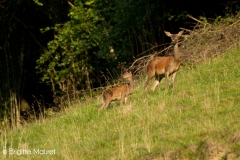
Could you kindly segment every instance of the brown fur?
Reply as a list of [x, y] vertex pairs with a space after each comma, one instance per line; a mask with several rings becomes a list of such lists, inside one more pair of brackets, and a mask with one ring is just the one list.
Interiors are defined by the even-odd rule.
[[116, 100], [120, 100], [122, 104], [127, 102], [127, 96], [133, 93], [134, 89], [134, 85], [132, 73], [128, 72], [126, 72], [121, 76], [124, 78], [130, 81], [128, 82], [130, 83], [122, 85], [117, 87], [111, 88], [107, 90], [102, 93], [103, 99], [103, 105], [98, 109], [101, 110], [108, 107], [111, 102], [111, 101]]
[[177, 34], [171, 34], [170, 32], [164, 31], [166, 35], [170, 37], [175, 44], [174, 49], [174, 54], [173, 56], [157, 57], [150, 61], [147, 66], [147, 80], [144, 87], [144, 93], [147, 89], [147, 87], [150, 80], [155, 76], [155, 80], [152, 86], [151, 85], [151, 90], [154, 91], [156, 87], [163, 77], [165, 77], [166, 89], [168, 88], [168, 80], [170, 75], [172, 74], [173, 76], [173, 86], [174, 86], [176, 74], [180, 66], [181, 62], [180, 58], [180, 54], [178, 46], [178, 38], [182, 35], [183, 31], [181, 31]]

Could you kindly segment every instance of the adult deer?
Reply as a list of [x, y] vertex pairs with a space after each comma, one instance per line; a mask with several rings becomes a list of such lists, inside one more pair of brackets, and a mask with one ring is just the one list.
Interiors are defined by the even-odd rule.
[[131, 72], [125, 72], [122, 76], [122, 78], [126, 79], [130, 82], [117, 87], [111, 88], [107, 90], [106, 90], [102, 93], [103, 101], [103, 105], [98, 109], [101, 110], [108, 107], [111, 102], [111, 101], [116, 100], [120, 100], [122, 104], [127, 102], [127, 96], [133, 93], [134, 89], [134, 85], [133, 76]]
[[183, 31], [181, 31], [177, 34], [171, 34], [170, 32], [164, 31], [167, 36], [171, 38], [173, 44], [174, 43], [175, 43], [174, 48], [174, 54], [173, 56], [157, 57], [150, 61], [147, 66], [147, 80], [144, 87], [144, 93], [146, 92], [149, 81], [155, 76], [155, 80], [151, 87], [151, 90], [154, 91], [156, 87], [159, 83], [163, 77], [165, 77], [166, 89], [168, 89], [168, 80], [170, 75], [172, 74], [173, 76], [173, 87], [175, 83], [176, 74], [180, 66], [181, 62], [180, 58], [180, 54], [178, 46], [178, 40], [181, 35], [182, 35]]

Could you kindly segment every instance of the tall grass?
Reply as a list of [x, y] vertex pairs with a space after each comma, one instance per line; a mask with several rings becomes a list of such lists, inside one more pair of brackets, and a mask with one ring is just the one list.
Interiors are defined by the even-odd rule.
[[[56, 118], [49, 118], [42, 122], [32, 124], [5, 134], [1, 134], [1, 145], [8, 153], [0, 155], [6, 159], [104, 159], [185, 159], [202, 159], [221, 158], [228, 157], [231, 152], [236, 159], [240, 157], [240, 139], [238, 135], [240, 128], [240, 74], [239, 70], [240, 66], [240, 50], [237, 50], [223, 56], [204, 62], [193, 67], [189, 66], [181, 67], [176, 78], [177, 80], [175, 88], [165, 89], [164, 80], [160, 83], [154, 92], [148, 90], [146, 95], [143, 95], [143, 86], [145, 79], [144, 75], [135, 81], [136, 90], [134, 94], [129, 96], [127, 104], [122, 105], [118, 102], [112, 102], [108, 109], [98, 112], [98, 107], [101, 106], [101, 97], [90, 98], [83, 102], [79, 100], [66, 109], [65, 113]], [[29, 149], [32, 153], [28, 155], [22, 152]], [[14, 149], [16, 153], [12, 154], [9, 153], [9, 149]], [[39, 148], [44, 154], [34, 153]]]

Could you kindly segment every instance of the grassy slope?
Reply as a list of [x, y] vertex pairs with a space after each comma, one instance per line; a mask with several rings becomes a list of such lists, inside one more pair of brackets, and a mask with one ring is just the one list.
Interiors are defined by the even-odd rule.
[[210, 144], [217, 144], [219, 149], [230, 151], [240, 156], [240, 142], [230, 143], [236, 133], [240, 131], [240, 74], [239, 70], [240, 66], [240, 50], [224, 55], [222, 58], [217, 58], [192, 67], [184, 67], [180, 68], [177, 78], [176, 86], [174, 89], [164, 90], [164, 79], [159, 85], [154, 92], [148, 91], [146, 96], [142, 96], [143, 88], [144, 78], [140, 79], [136, 81], [136, 90], [134, 94], [130, 96], [127, 104], [119, 107], [119, 102], [115, 102], [106, 110], [99, 113], [97, 109], [101, 104], [101, 98], [90, 99], [85, 102], [80, 101], [76, 103], [71, 107], [67, 109], [66, 113], [57, 118], [47, 119], [44, 122], [33, 124], [8, 134], [7, 136], [1, 135], [1, 145], [4, 150], [6, 142], [6, 149], [12, 148], [17, 149], [28, 149], [32, 151], [35, 149], [57, 150], [55, 155], [41, 155], [37, 154], [25, 155], [7, 155], [2, 157], [13, 159], [101, 159], [121, 159], [160, 158], [164, 156], [165, 158], [176, 157], [194, 159], [198, 158], [203, 159], [211, 155], [206, 155], [206, 148], [210, 148]]

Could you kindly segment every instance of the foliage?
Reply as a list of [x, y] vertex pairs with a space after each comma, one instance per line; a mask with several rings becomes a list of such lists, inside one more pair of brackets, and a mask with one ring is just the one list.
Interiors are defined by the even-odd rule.
[[240, 111], [239, 106], [239, 96], [240, 79], [239, 66], [240, 55], [239, 49], [230, 52], [223, 56], [201, 63], [194, 69], [188, 66], [182, 67], [179, 72], [176, 86], [168, 90], [164, 90], [164, 81], [161, 82], [154, 92], [148, 91], [146, 96], [142, 95], [145, 76], [136, 80], [136, 90], [128, 99], [127, 104], [121, 106], [119, 102], [112, 102], [108, 109], [98, 112], [98, 108], [102, 103], [100, 97], [88, 98], [84, 101], [80, 100], [73, 102], [69, 108], [57, 118], [52, 117], [36, 124], [30, 124], [24, 128], [17, 130], [2, 136], [3, 141], [0, 144], [4, 149], [9, 150], [9, 148], [18, 149], [27, 149], [32, 151], [36, 149], [55, 150], [55, 154], [47, 155], [40, 155], [36, 154], [26, 155], [7, 154], [6, 157], [22, 159], [42, 159], [46, 157], [46, 159], [126, 159], [169, 159], [173, 158], [182, 159], [221, 159], [227, 156], [234, 156], [237, 160], [240, 155], [239, 126]]
[[[162, 31], [166, 28], [169, 30], [174, 30], [169, 23], [175, 23], [184, 28], [182, 21], [186, 19], [186, 15], [190, 12], [194, 12], [193, 8], [189, 8], [184, 4], [191, 3], [187, 0], [183, 2], [161, 1], [141, 0], [136, 2], [132, 0], [122, 1], [90, 0], [85, 1], [75, 0], [68, 14], [70, 20], [63, 24], [57, 24], [53, 27], [47, 27], [41, 31], [53, 30], [55, 34], [54, 39], [48, 43], [48, 49], [39, 59], [37, 69], [43, 76], [42, 80], [47, 83], [51, 84], [54, 92], [61, 91], [76, 91], [80, 89], [89, 89], [102, 86], [103, 79], [101, 78], [102, 74], [106, 74], [105, 70], [112, 72], [116, 69], [120, 72], [118, 67], [122, 67], [122, 64], [127, 64], [132, 61], [137, 57], [157, 51], [163, 48], [160, 44], [164, 42], [165, 37]], [[203, 2], [198, 1], [190, 4], [195, 6], [199, 6], [204, 9]]]
[[[92, 9], [90, 5], [88, 5], [85, 8], [83, 4], [79, 2], [77, 6], [72, 8], [69, 14], [71, 21], [67, 22], [62, 25], [56, 25], [52, 28], [56, 33], [53, 40], [48, 43], [48, 51], [43, 54], [38, 61], [41, 66], [37, 67], [40, 71], [44, 73], [43, 81], [50, 80], [56, 84], [60, 84], [61, 89], [64, 91], [64, 85], [68, 79], [72, 81], [71, 85], [75, 83], [77, 85], [79, 81], [82, 82], [86, 73], [92, 70], [91, 61], [89, 61], [90, 58], [89, 51], [94, 49], [98, 45], [101, 40], [100, 34], [103, 34], [98, 30], [101, 30], [100, 25], [101, 19], [96, 11]], [[45, 70], [41, 70], [44, 65], [48, 66]], [[51, 29], [48, 26], [44, 31]]]
[[[74, 90], [94, 87], [94, 79], [91, 73], [97, 75], [106, 68], [115, 68], [122, 63], [129, 63], [137, 52], [141, 52], [152, 47], [153, 46], [148, 44], [156, 44], [159, 34], [155, 35], [154, 27], [159, 28], [160, 23], [157, 21], [162, 21], [170, 15], [166, 13], [166, 17], [161, 18], [155, 14], [160, 7], [164, 7], [158, 2], [151, 3], [147, 1], [140, 1], [136, 2], [131, 0], [122, 2], [120, 1], [111, 2], [103, 0], [97, 0], [95, 1], [74, 1], [74, 5], [70, 10], [69, 14], [70, 20], [64, 24], [57, 24], [53, 27], [48, 27], [41, 30], [44, 32], [53, 29], [55, 34], [54, 39], [48, 43], [48, 50], [41, 56], [37, 62], [38, 63], [37, 70], [43, 74], [43, 81], [52, 84], [54, 92], [56, 85], [59, 86], [61, 91], [66, 91], [70, 86]], [[151, 27], [150, 27], [151, 24], [157, 24]]]
[[39, 0], [33, 0], [37, 5], [42, 6], [43, 6], [43, 3], [39, 2]]
[[[113, 79], [118, 76], [121, 67], [131, 62], [136, 58], [153, 52], [163, 48], [160, 44], [165, 43], [165, 37], [162, 30], [168, 30], [172, 32], [178, 32], [180, 27], [184, 27], [188, 28], [192, 25], [186, 23], [186, 14], [192, 14], [196, 17], [203, 15], [207, 17], [220, 17], [226, 8], [228, 16], [236, 13], [238, 1], [224, 0], [212, 0], [211, 3], [206, 0], [193, 1], [185, 0], [177, 2], [172, 0], [163, 0], [159, 1], [151, 0], [140, 0], [136, 2], [132, 0], [120, 1], [98, 0], [29, 0], [2, 0], [0, 3], [0, 37], [0, 86], [1, 90], [0, 97], [0, 118], [9, 113], [10, 109], [11, 99], [15, 99], [18, 105], [20, 104], [21, 99], [25, 98], [31, 106], [36, 106], [35, 100], [39, 101], [40, 99], [49, 106], [53, 104], [52, 99], [53, 92], [66, 91], [73, 93], [77, 90], [89, 88], [90, 89], [105, 85], [106, 70], [113, 75]], [[45, 83], [39, 83], [41, 79]], [[15, 98], [10, 96], [15, 94]], [[37, 74], [35, 68], [40, 74]]]

